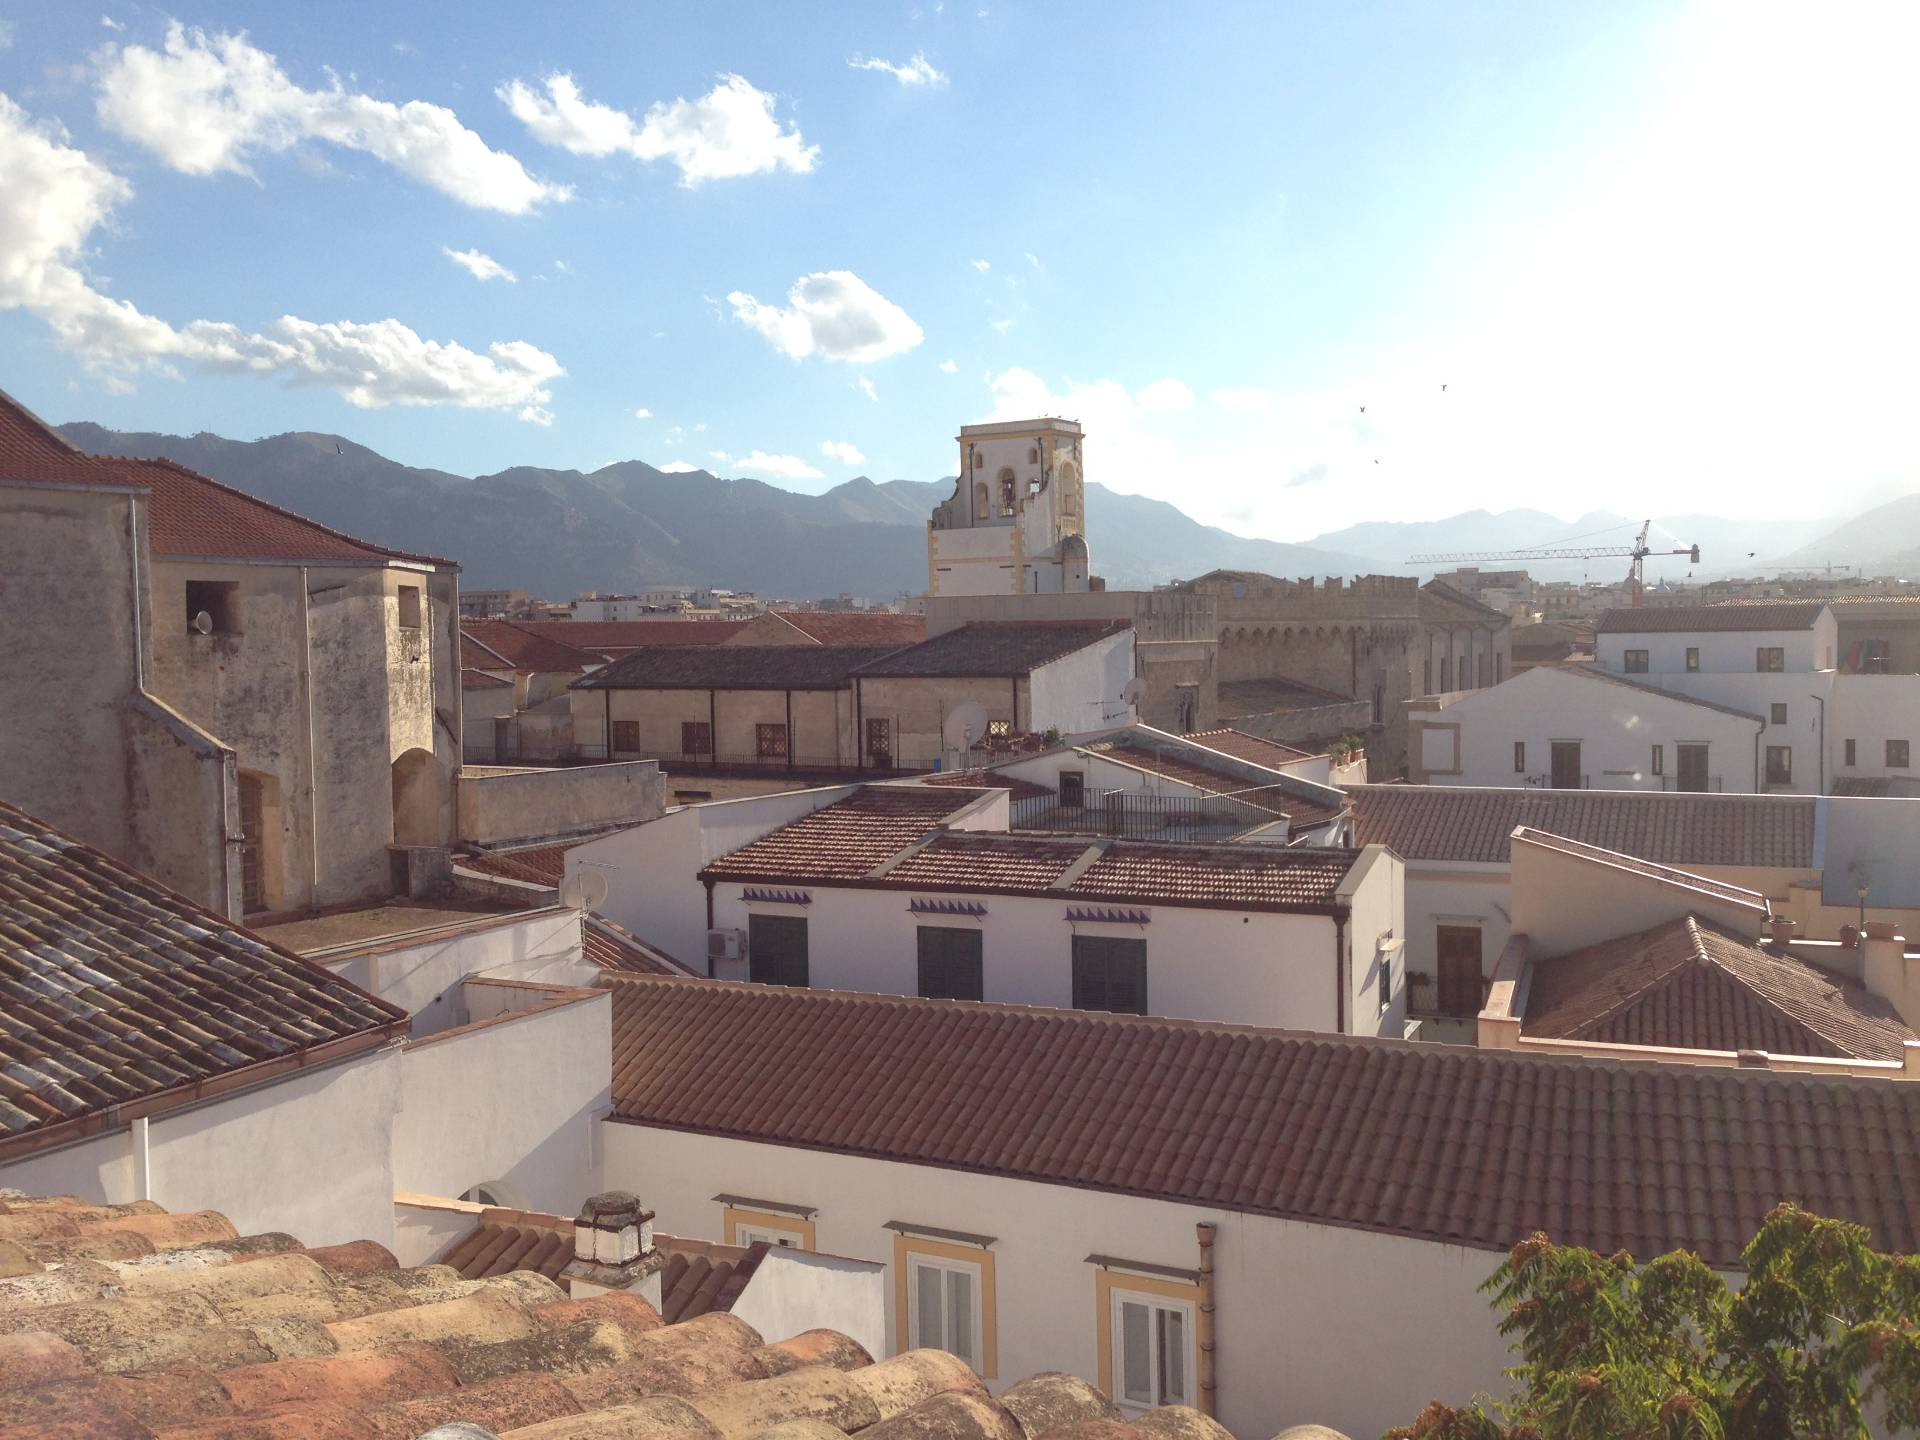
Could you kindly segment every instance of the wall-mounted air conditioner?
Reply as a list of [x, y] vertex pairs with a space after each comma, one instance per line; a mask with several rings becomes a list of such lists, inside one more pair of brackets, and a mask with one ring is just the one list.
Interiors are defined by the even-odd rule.
[[748, 979], [748, 948], [746, 931], [735, 928], [716, 928], [708, 931], [707, 950], [710, 976], [717, 979]]

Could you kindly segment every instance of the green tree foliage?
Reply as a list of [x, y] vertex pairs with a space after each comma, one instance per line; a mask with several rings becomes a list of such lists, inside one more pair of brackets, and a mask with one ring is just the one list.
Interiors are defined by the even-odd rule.
[[1557, 1246], [1538, 1233], [1517, 1245], [1485, 1284], [1521, 1362], [1508, 1371], [1518, 1390], [1506, 1403], [1478, 1399], [1459, 1409], [1434, 1401], [1411, 1425], [1388, 1431], [1385, 1440], [1867, 1440], [1869, 1416], [1896, 1435], [1920, 1432], [1920, 1256], [1888, 1256], [1870, 1249], [1867, 1229], [1782, 1205], [1772, 1212], [1742, 1254], [1746, 1280], [1736, 1291], [1690, 1252], [1673, 1252], [1639, 1267], [1626, 1252], [1604, 1257], [1584, 1248]]

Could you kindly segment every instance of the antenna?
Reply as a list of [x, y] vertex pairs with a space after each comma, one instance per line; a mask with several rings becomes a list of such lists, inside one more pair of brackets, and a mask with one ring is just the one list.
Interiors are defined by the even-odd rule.
[[598, 870], [581, 869], [568, 876], [560, 888], [560, 898], [562, 903], [579, 910], [593, 910], [605, 899], [609, 891], [609, 883], [605, 874]]

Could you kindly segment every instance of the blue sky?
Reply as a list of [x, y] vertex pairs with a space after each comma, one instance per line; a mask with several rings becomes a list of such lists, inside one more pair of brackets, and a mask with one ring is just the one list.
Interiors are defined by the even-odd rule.
[[954, 0], [884, 5], [279, 6], [61, 3], [0, 4], [0, 384], [51, 419], [249, 437], [291, 429], [338, 431], [406, 462], [472, 473], [525, 464], [589, 468], [635, 456], [820, 490], [858, 473], [928, 479], [950, 472], [955, 426], [995, 415], [1069, 413], [1089, 426], [1088, 478], [1159, 496], [1241, 532], [1299, 539], [1360, 518], [1422, 518], [1480, 506], [1823, 515], [1920, 487], [1910, 412], [1920, 307], [1910, 149], [1920, 108], [1904, 70], [1916, 36], [1912, 7], [1832, 7], [1818, 24], [1760, 5], [1123, 5]]

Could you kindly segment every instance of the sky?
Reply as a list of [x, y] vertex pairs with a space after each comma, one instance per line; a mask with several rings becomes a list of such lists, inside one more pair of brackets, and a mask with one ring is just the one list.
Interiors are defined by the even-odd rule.
[[1361, 519], [1430, 519], [1474, 508], [1821, 517], [1919, 490], [1920, 189], [1913, 183], [1920, 7], [1909, 5], [1398, 3], [1360, 5], [943, 0], [825, 6], [646, 0], [556, 6], [143, 4], [0, 0], [0, 386], [51, 420], [246, 439], [291, 430], [337, 431], [402, 462], [470, 474], [530, 464], [587, 470], [630, 458], [821, 491], [856, 475], [929, 480], [953, 473], [961, 423], [1057, 413], [1084, 423], [1088, 477], [1249, 535], [1298, 541]]

